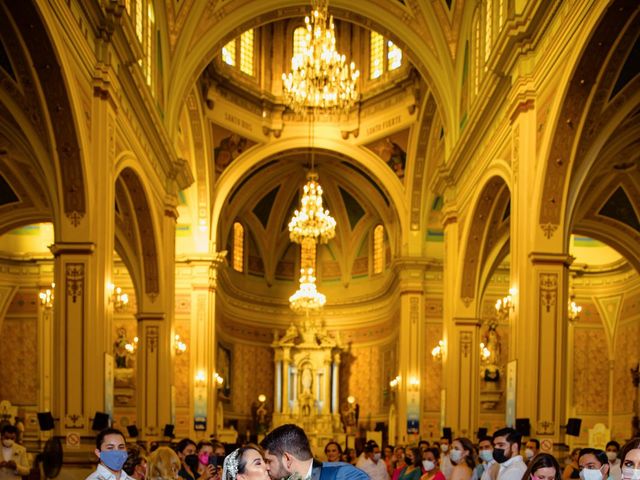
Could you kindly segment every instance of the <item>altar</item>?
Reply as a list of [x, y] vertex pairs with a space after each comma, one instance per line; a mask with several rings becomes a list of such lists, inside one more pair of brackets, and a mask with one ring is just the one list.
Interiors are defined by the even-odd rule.
[[339, 336], [329, 334], [324, 327], [319, 326], [313, 319], [306, 317], [300, 328], [292, 323], [281, 338], [275, 331], [273, 344], [275, 365], [275, 402], [272, 423], [273, 428], [286, 423], [293, 423], [302, 427], [308, 435], [312, 447], [322, 447], [330, 440], [344, 441], [344, 431], [342, 425], [339, 406], [339, 372], [342, 347]]

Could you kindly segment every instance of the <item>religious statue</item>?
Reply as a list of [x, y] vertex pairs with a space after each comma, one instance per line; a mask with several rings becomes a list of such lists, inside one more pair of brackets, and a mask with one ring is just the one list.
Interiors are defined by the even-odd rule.
[[126, 330], [123, 328], [119, 328], [117, 334], [118, 332], [118, 337], [114, 343], [114, 352], [115, 364], [116, 368], [127, 368], [129, 363], [129, 352], [126, 347], [130, 343], [126, 337]]

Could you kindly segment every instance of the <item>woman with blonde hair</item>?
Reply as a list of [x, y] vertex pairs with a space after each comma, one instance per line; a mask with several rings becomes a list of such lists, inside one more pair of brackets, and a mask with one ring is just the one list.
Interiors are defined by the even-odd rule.
[[168, 447], [162, 446], [151, 453], [148, 459], [147, 470], [147, 478], [150, 480], [178, 480], [178, 475], [181, 465], [180, 459], [174, 450]]

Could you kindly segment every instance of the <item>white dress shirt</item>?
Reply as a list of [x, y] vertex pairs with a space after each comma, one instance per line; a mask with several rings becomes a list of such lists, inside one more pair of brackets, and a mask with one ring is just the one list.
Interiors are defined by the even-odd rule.
[[381, 459], [376, 462], [366, 457], [363, 453], [356, 463], [356, 467], [368, 474], [371, 480], [389, 480], [389, 477], [386, 466], [386, 463]]
[[515, 455], [503, 463], [500, 464], [500, 468], [498, 473], [497, 480], [521, 480], [527, 468], [523, 460], [521, 455]]
[[128, 476], [124, 470], [121, 470], [119, 477], [101, 463], [97, 467], [95, 471], [90, 474], [85, 480], [135, 480]]

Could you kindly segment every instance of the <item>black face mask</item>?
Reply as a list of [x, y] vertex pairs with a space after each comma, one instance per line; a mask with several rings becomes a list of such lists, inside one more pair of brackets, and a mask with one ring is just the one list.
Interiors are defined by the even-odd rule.
[[190, 454], [192, 455], [186, 455], [184, 461], [185, 464], [190, 468], [193, 473], [197, 472], [198, 467], [199, 463], [198, 455], [194, 454]]
[[502, 449], [494, 448], [492, 453], [493, 459], [497, 462], [501, 464], [505, 462], [510, 458], [505, 455], [505, 449]]

